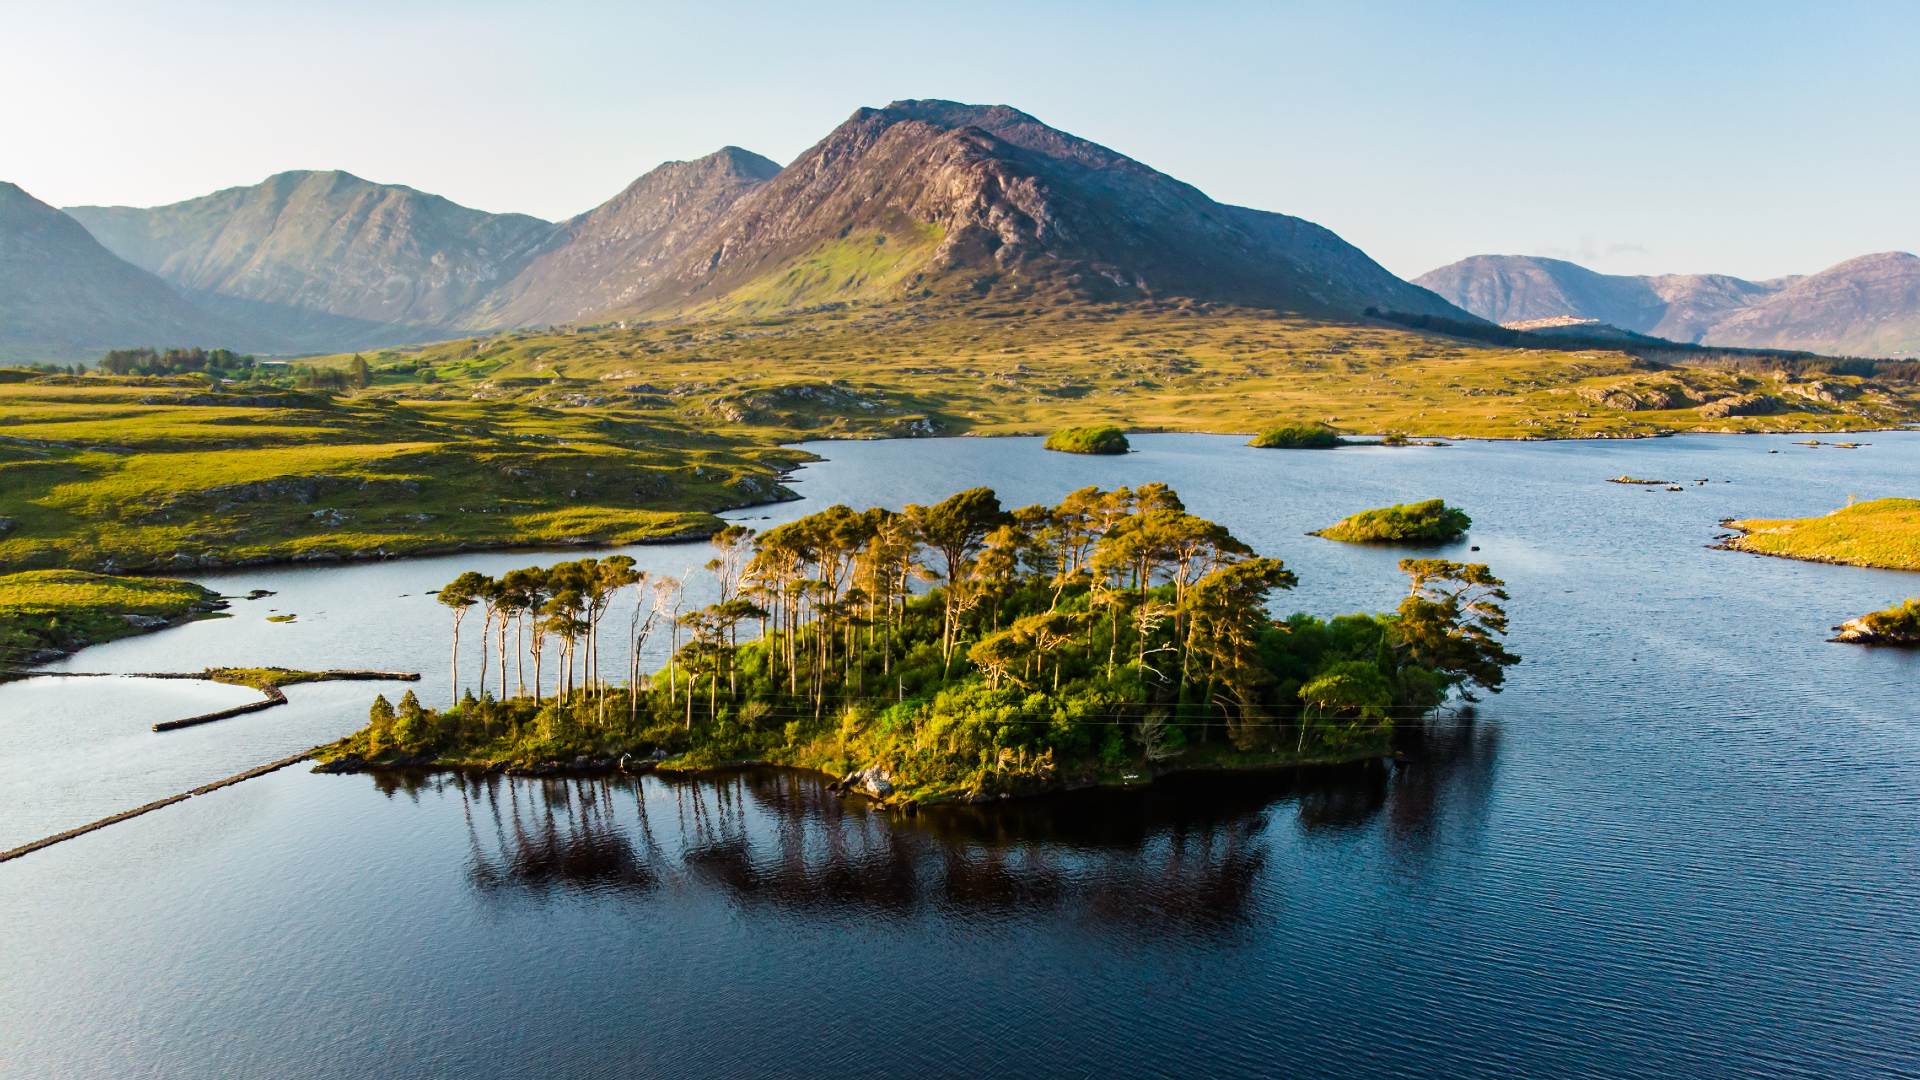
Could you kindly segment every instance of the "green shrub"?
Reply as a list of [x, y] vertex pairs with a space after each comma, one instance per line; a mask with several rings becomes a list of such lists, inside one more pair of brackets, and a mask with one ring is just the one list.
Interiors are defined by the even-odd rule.
[[1471, 525], [1471, 519], [1465, 512], [1448, 506], [1439, 498], [1416, 503], [1396, 505], [1364, 511], [1311, 534], [1334, 540], [1355, 543], [1445, 543], [1459, 539]]
[[1060, 429], [1049, 436], [1044, 445], [1046, 450], [1084, 454], [1113, 455], [1128, 453], [1130, 446], [1124, 432], [1119, 427], [1112, 425], [1093, 425]]
[[1257, 448], [1292, 449], [1331, 449], [1347, 444], [1334, 429], [1323, 424], [1306, 422], [1290, 422], [1263, 431], [1247, 444]]

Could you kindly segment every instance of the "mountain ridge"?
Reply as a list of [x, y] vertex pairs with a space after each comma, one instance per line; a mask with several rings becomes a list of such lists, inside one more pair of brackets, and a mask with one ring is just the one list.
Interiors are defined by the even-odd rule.
[[10, 182], [0, 181], [0, 359], [36, 362], [90, 360], [107, 348], [143, 345], [253, 347], [254, 341], [245, 331], [200, 308], [156, 276], [115, 255], [97, 241], [81, 223]]
[[258, 184], [228, 188], [197, 198], [153, 208], [79, 206], [68, 209], [105, 247], [203, 302], [219, 297], [268, 333], [311, 347], [314, 327], [326, 338], [348, 325], [393, 327], [393, 340], [421, 340], [459, 327], [466, 311], [550, 241], [556, 226], [528, 215], [491, 215], [403, 185], [379, 184], [340, 170], [292, 170], [274, 174]]
[[1905, 252], [1881, 252], [1849, 259], [1816, 273], [1755, 281], [1722, 274], [1606, 275], [1568, 261], [1534, 256], [1475, 255], [1413, 279], [1479, 317], [1504, 324], [1564, 316], [1594, 319], [1634, 332], [1682, 342], [1744, 348], [1775, 348], [1879, 357], [1920, 356], [1920, 258]]
[[338, 170], [294, 170], [158, 208], [76, 206], [69, 210], [111, 251], [166, 280], [190, 300], [294, 351], [401, 344], [486, 330], [625, 317], [672, 317], [718, 310], [771, 311], [932, 295], [1042, 297], [1056, 300], [1190, 299], [1356, 319], [1368, 308], [1467, 318], [1436, 295], [1398, 279], [1328, 229], [1292, 216], [1217, 203], [1196, 188], [1114, 150], [1054, 128], [1011, 106], [920, 99], [858, 109], [786, 168], [737, 147], [651, 169], [605, 203], [561, 223], [473, 210], [406, 186], [375, 183]]

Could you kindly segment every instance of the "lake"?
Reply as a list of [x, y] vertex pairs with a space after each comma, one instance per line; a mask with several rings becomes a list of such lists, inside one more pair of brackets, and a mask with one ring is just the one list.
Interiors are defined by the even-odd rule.
[[[757, 528], [838, 503], [898, 506], [986, 483], [1010, 506], [1056, 499], [1074, 487], [1160, 481], [1302, 579], [1278, 607], [1321, 614], [1390, 608], [1406, 590], [1396, 552], [1304, 536], [1351, 511], [1440, 496], [1474, 515], [1471, 537], [1441, 553], [1488, 563], [1509, 582], [1516, 669], [1472, 720], [1444, 723], [1405, 765], [1164, 783], [1146, 794], [1099, 794], [896, 818], [829, 796], [813, 776], [761, 769], [700, 780], [553, 781], [274, 773], [0, 865], [0, 1077], [824, 1075], [1920, 1076], [1920, 654], [1826, 644], [1833, 624], [1920, 592], [1920, 576], [1709, 551], [1723, 517], [1807, 515], [1859, 498], [1915, 494], [1920, 433], [1877, 433], [1862, 450], [1808, 449], [1783, 436], [1694, 436], [1638, 441], [1256, 452], [1225, 436], [1141, 436], [1125, 458], [1050, 455], [1028, 438], [808, 444], [828, 459], [797, 474], [799, 501], [731, 515]], [[244, 689], [133, 679], [37, 679], [0, 686], [0, 849], [301, 750], [359, 727], [376, 684], [295, 685], [286, 707], [160, 736], [150, 723], [248, 700]], [[236, 597], [232, 616], [97, 647], [55, 666], [69, 671], [177, 671], [224, 664], [419, 669], [429, 705], [448, 697], [447, 614], [429, 594], [457, 573], [571, 559], [579, 552], [500, 552], [394, 562], [248, 570], [198, 579]], [[704, 544], [627, 548], [647, 570], [698, 577]], [[1684, 481], [1679, 493], [1605, 483], [1621, 473]]]

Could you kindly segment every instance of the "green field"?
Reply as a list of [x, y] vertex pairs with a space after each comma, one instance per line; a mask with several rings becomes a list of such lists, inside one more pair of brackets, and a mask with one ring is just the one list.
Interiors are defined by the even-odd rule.
[[0, 679], [43, 658], [141, 632], [213, 610], [218, 595], [190, 582], [165, 579], [118, 577], [71, 570], [31, 571], [0, 575]]
[[1905, 570], [1920, 570], [1920, 499], [1887, 498], [1850, 505], [1820, 517], [1797, 519], [1742, 519], [1724, 523], [1743, 534], [1724, 542], [1727, 549], [1805, 560]]
[[449, 399], [214, 392], [192, 379], [55, 378], [0, 384], [0, 568], [81, 567], [125, 571], [177, 570], [259, 561], [368, 557], [506, 544], [617, 543], [703, 534], [716, 526], [712, 511], [778, 496], [778, 472], [793, 456], [614, 404], [589, 410], [517, 400]]
[[[130, 377], [0, 374], [0, 571], [48, 566], [150, 572], [283, 560], [371, 558], [478, 547], [628, 542], [703, 534], [717, 526], [713, 511], [782, 497], [778, 475], [802, 456], [780, 445], [804, 438], [1036, 433], [1109, 422], [1129, 431], [1257, 432], [1283, 416], [1361, 434], [1525, 438], [1645, 436], [1678, 431], [1860, 430], [1920, 418], [1920, 388], [1887, 381], [1660, 367], [1620, 352], [1498, 348], [1382, 325], [1347, 325], [1195, 304], [1037, 307], [947, 300], [827, 307], [802, 313], [505, 334], [367, 356], [372, 383], [362, 390], [315, 391], [297, 369], [262, 365], [244, 382], [214, 383], [204, 376]], [[302, 362], [319, 371], [351, 366], [352, 355]], [[866, 251], [867, 270], [884, 276], [886, 257]]]

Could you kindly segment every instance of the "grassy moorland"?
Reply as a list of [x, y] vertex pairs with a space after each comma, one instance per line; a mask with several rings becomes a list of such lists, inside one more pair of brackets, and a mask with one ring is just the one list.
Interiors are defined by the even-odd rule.
[[509, 544], [620, 542], [703, 534], [718, 526], [710, 511], [776, 497], [778, 467], [793, 455], [712, 435], [614, 404], [594, 410], [556, 408], [532, 402], [329, 394], [248, 388], [214, 391], [198, 380], [56, 376], [0, 384], [0, 569], [59, 567], [152, 571], [265, 561], [360, 557]]
[[1199, 305], [1022, 307], [1002, 303], [941, 301], [859, 306], [756, 318], [505, 334], [380, 355], [375, 362], [376, 386], [426, 377], [459, 384], [445, 392], [565, 403], [637, 396], [718, 430], [755, 436], [778, 431], [808, 435], [1043, 434], [1067, 426], [1110, 423], [1129, 429], [1258, 433], [1278, 415], [1330, 423], [1351, 432], [1445, 437], [1548, 438], [1643, 436], [1684, 431], [1860, 430], [1920, 418], [1920, 386], [1839, 376], [1662, 367], [1620, 352], [1489, 346], [1387, 325], [1350, 325]]
[[210, 613], [217, 607], [218, 595], [194, 583], [166, 579], [117, 577], [70, 570], [24, 572], [0, 575], [0, 679], [7, 673], [89, 645], [117, 639]]
[[[971, 488], [934, 505], [859, 512], [840, 505], [755, 536], [737, 527], [714, 537], [717, 603], [681, 615], [673, 583], [651, 582], [624, 556], [529, 568], [495, 579], [465, 573], [440, 591], [457, 651], [463, 621], [471, 648], [498, 661], [449, 709], [376, 699], [367, 728], [318, 752], [328, 768], [608, 765], [624, 756], [693, 768], [750, 758], [822, 770], [888, 799], [985, 798], [1088, 783], [1132, 781], [1184, 764], [1243, 765], [1349, 760], [1387, 752], [1397, 724], [1414, 724], [1458, 693], [1498, 689], [1515, 657], [1503, 648], [1505, 590], [1486, 567], [1423, 558], [1403, 561], [1411, 588], [1394, 613], [1273, 620], [1268, 602], [1297, 581], [1279, 559], [1258, 556], [1219, 525], [1189, 514], [1165, 484], [1079, 490], [1058, 504], [1005, 512], [991, 489]], [[647, 618], [602, 626], [610, 598], [631, 588], [652, 600]], [[672, 634], [675, 647], [664, 669], [642, 675], [638, 660], [648, 636]], [[624, 685], [598, 678], [607, 648], [628, 664]], [[940, 583], [926, 592], [911, 586], [925, 576]]]
[[1471, 519], [1464, 511], [1448, 506], [1439, 499], [1366, 510], [1310, 534], [1347, 543], [1430, 544], [1446, 543], [1459, 539], [1471, 525]]
[[779, 446], [803, 438], [1033, 433], [1106, 422], [1131, 430], [1257, 431], [1282, 415], [1367, 433], [1512, 438], [1640, 436], [1679, 431], [1855, 430], [1920, 417], [1920, 387], [1844, 376], [1659, 367], [1621, 352], [1492, 347], [1388, 325], [1348, 325], [1197, 305], [1036, 307], [949, 298], [676, 323], [505, 334], [369, 356], [318, 358], [311, 366], [334, 377], [330, 389], [296, 389], [286, 369], [263, 365], [195, 375], [67, 376], [0, 371], [0, 571], [44, 567], [161, 571], [269, 561], [375, 557], [491, 546], [626, 542], [703, 534], [719, 526], [711, 511], [780, 497], [779, 471], [800, 456]]
[[1886, 498], [1851, 505], [1819, 517], [1796, 519], [1747, 519], [1722, 522], [1742, 534], [1723, 542], [1726, 549], [1804, 560], [1905, 570], [1920, 570], [1920, 499]]

